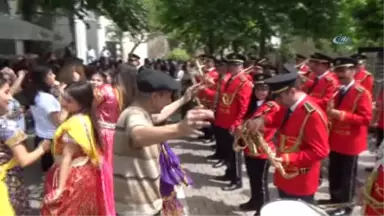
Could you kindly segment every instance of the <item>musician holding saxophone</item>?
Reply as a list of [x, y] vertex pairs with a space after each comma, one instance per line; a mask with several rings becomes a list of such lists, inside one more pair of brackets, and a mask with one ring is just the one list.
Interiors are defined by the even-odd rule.
[[[244, 122], [241, 128], [243, 132], [241, 137], [236, 137], [238, 142], [235, 142], [235, 149], [244, 151], [246, 171], [249, 177], [251, 197], [249, 201], [239, 206], [240, 210], [246, 211], [257, 210], [255, 215], [259, 215], [262, 206], [269, 201], [268, 176], [268, 172], [270, 165], [267, 154], [260, 145], [265, 144], [258, 141], [258, 134], [254, 133], [247, 128], [247, 122], [259, 116], [265, 116], [272, 115], [278, 111], [280, 107], [276, 102], [270, 100], [269, 87], [263, 81], [271, 76], [265, 73], [254, 74], [254, 88], [248, 108], [247, 112], [244, 118]], [[274, 150], [274, 145], [272, 140], [276, 132], [276, 128], [264, 128], [263, 133], [263, 139], [266, 140], [268, 147]]]
[[276, 97], [276, 101], [282, 105], [281, 109], [273, 115], [262, 115], [250, 121], [247, 126], [252, 131], [260, 131], [264, 128], [275, 128], [278, 130], [276, 146], [276, 156], [270, 156], [269, 158], [274, 165], [278, 168], [275, 172], [274, 177], [274, 183], [278, 190], [279, 198], [298, 199], [311, 203], [314, 203], [314, 195], [318, 188], [321, 162], [329, 153], [327, 121], [326, 115], [322, 109], [312, 101], [308, 95], [298, 89], [299, 81], [296, 69], [292, 66], [288, 65], [284, 65], [284, 70], [280, 74], [266, 80], [265, 83], [269, 85], [271, 93]]
[[[354, 197], [359, 153], [367, 149], [368, 129], [372, 116], [372, 101], [370, 92], [355, 81], [354, 76], [357, 70], [357, 61], [351, 58], [345, 57], [340, 57], [333, 60], [334, 70], [338, 77], [342, 85], [338, 93], [335, 97], [333, 105], [328, 111], [328, 115], [332, 124], [332, 128], [329, 137], [329, 142], [331, 151], [329, 157], [329, 187], [331, 198], [330, 200], [321, 200], [321, 204], [352, 203]], [[352, 205], [335, 210], [331, 215], [349, 215], [353, 210]]]

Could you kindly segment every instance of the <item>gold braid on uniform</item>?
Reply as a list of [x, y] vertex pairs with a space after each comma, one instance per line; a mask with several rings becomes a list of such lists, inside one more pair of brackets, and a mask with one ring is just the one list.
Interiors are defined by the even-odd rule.
[[[379, 201], [372, 197], [371, 194], [372, 190], [374, 187], [375, 181], [377, 180], [378, 176], [378, 170], [372, 172], [368, 179], [365, 187], [363, 191], [364, 203], [364, 204], [369, 206], [377, 213], [381, 213], [377, 210], [384, 208], [384, 202]], [[379, 191], [380, 189], [383, 194], [384, 192], [384, 188], [378, 188]]]

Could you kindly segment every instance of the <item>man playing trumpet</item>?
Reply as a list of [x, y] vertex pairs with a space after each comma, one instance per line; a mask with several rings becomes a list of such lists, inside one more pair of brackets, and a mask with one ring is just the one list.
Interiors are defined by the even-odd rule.
[[272, 162], [276, 165], [280, 162], [285, 171], [286, 175], [276, 171], [274, 175], [274, 183], [278, 190], [279, 198], [298, 199], [311, 203], [314, 203], [314, 195], [318, 188], [321, 162], [329, 153], [327, 119], [326, 115], [318, 105], [316, 105], [308, 95], [298, 89], [299, 80], [297, 72], [293, 66], [284, 65], [284, 70], [278, 75], [266, 80], [265, 83], [269, 85], [272, 94], [276, 97], [276, 101], [282, 105], [281, 109], [273, 115], [263, 115], [251, 121], [248, 125], [250, 130], [260, 130], [264, 127], [270, 127], [278, 129], [276, 157]]

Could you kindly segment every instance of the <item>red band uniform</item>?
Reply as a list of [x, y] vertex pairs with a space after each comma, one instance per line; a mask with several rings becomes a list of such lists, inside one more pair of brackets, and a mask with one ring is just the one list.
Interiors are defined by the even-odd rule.
[[[290, 107], [283, 107], [274, 115], [268, 116], [264, 119], [266, 127], [271, 127], [278, 128], [277, 147], [277, 156], [282, 158], [286, 173], [291, 176], [287, 179], [276, 170], [274, 176], [274, 183], [278, 189], [280, 198], [299, 199], [311, 203], [314, 201], [314, 195], [318, 188], [321, 162], [329, 153], [327, 122], [327, 116], [320, 107], [313, 102], [309, 96], [302, 92], [296, 90], [295, 94], [300, 96], [294, 105]], [[298, 75], [294, 68], [285, 65], [286, 74], [278, 75], [264, 81], [270, 86], [272, 93], [279, 97], [297, 84]]]
[[363, 199], [362, 214], [365, 216], [380, 216], [384, 215], [384, 158], [381, 158], [377, 163], [373, 171], [370, 175], [367, 181], [363, 190]]
[[371, 73], [367, 71], [365, 65], [365, 60], [368, 58], [363, 54], [356, 54], [351, 56], [351, 58], [353, 58], [357, 60], [359, 64], [359, 69], [354, 78], [357, 82], [371, 93], [371, 96], [373, 92], [374, 78]]
[[[339, 57], [334, 60], [334, 65], [335, 71], [343, 82], [344, 85], [339, 90], [334, 99], [334, 108], [329, 111], [331, 126], [329, 141], [331, 152], [329, 158], [329, 187], [331, 198], [330, 203], [339, 203], [352, 202], [354, 196], [358, 161], [358, 155], [363, 151], [367, 149], [368, 129], [372, 116], [372, 103], [370, 93], [360, 85], [353, 79], [353, 74], [349, 75], [351, 80], [348, 80], [348, 73], [352, 73], [350, 70], [357, 66], [357, 62], [351, 58]], [[349, 207], [339, 210], [349, 213], [353, 210]]]
[[[249, 201], [240, 205], [240, 210], [256, 210], [256, 214], [259, 214], [262, 206], [269, 201], [268, 176], [268, 172], [270, 165], [266, 155], [260, 146], [251, 146], [247, 145], [244, 150], [246, 170], [249, 178], [250, 184], [251, 197]], [[255, 80], [254, 85], [254, 92], [251, 98], [251, 102], [249, 104], [247, 112], [244, 119], [244, 127], [248, 120], [259, 117], [272, 115], [278, 111], [280, 107], [276, 102], [265, 100], [268, 98], [261, 100], [256, 97], [256, 91], [269, 91], [268, 86], [264, 84], [264, 79], [269, 78], [270, 74], [256, 74], [254, 77]], [[271, 128], [265, 127], [263, 131], [263, 136], [270, 148], [274, 150], [275, 148], [272, 140], [276, 132], [276, 128]], [[251, 133], [249, 130], [247, 133]]]
[[[244, 74], [232, 74], [226, 77], [223, 81], [220, 92], [221, 97], [216, 110], [216, 117], [214, 122], [215, 128], [215, 135], [218, 147], [224, 150], [228, 168], [225, 175], [231, 182], [229, 186], [224, 189], [228, 190], [238, 188], [242, 186], [241, 179], [241, 154], [234, 152], [233, 147], [234, 137], [232, 133], [236, 128], [242, 124], [245, 113], [246, 113], [252, 92], [252, 88], [253, 84], [248, 80], [248, 75]], [[242, 65], [245, 59], [244, 55], [236, 54], [229, 54], [227, 57], [228, 63], [230, 67], [235, 67], [238, 65]]]
[[[337, 88], [339, 83], [336, 77], [332, 72], [328, 70], [323, 73], [324, 74], [318, 75], [320, 74], [314, 74], [316, 75], [313, 80], [308, 80], [305, 84], [303, 89], [307, 91], [305, 92], [312, 98], [314, 102], [318, 105], [325, 111], [327, 107], [327, 105], [331, 99]], [[310, 61], [313, 62], [322, 63], [327, 64], [331, 64], [332, 58], [327, 56], [320, 53], [316, 53], [310, 56]]]

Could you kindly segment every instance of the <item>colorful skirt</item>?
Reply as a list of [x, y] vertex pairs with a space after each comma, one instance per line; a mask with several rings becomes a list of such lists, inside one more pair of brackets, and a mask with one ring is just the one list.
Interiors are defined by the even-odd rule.
[[103, 194], [101, 184], [100, 169], [89, 162], [84, 165], [70, 168], [70, 172], [64, 189], [58, 196], [54, 193], [57, 191], [60, 166], [55, 164], [47, 174], [45, 182], [45, 188], [44, 199], [42, 203], [41, 215], [69, 215], [67, 216], [74, 215], [105, 215], [105, 210]]

